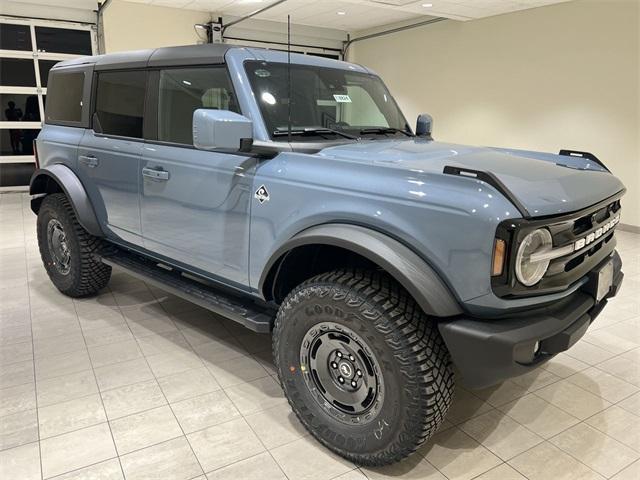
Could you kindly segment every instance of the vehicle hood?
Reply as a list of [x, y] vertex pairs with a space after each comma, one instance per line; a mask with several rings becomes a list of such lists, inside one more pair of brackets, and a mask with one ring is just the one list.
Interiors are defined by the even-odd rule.
[[[430, 141], [425, 139], [407, 139], [403, 140], [372, 140], [329, 147], [320, 151], [318, 155], [345, 161], [351, 161], [405, 170], [413, 175], [428, 174], [443, 175], [444, 166], [450, 166], [488, 172], [495, 175], [528, 211], [531, 216], [536, 217], [572, 212], [588, 207], [614, 195], [624, 189], [622, 182], [598, 164], [588, 159], [546, 153], [485, 147], [474, 147]], [[470, 182], [476, 179], [465, 179]]]

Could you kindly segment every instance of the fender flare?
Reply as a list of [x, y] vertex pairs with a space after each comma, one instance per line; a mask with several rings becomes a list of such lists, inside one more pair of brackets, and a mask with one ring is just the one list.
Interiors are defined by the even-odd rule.
[[93, 207], [86, 191], [79, 179], [71, 169], [62, 164], [55, 164], [36, 170], [33, 174], [30, 181], [30, 185], [29, 194], [38, 196], [31, 199], [31, 209], [37, 215], [45, 193], [52, 193], [50, 182], [57, 184], [70, 201], [80, 225], [91, 234], [95, 236], [104, 236]]
[[378, 231], [352, 224], [324, 224], [304, 230], [293, 237], [272, 254], [264, 269], [259, 282], [259, 291], [263, 291], [263, 287], [272, 268], [286, 253], [297, 247], [305, 245], [330, 245], [349, 250], [377, 264], [403, 286], [427, 314], [442, 317], [447, 317], [460, 314], [462, 310], [457, 300], [436, 271], [417, 254], [400, 242]]

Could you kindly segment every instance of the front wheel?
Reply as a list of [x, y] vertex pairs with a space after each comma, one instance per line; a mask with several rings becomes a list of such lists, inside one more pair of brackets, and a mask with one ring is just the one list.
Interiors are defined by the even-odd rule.
[[308, 430], [322, 443], [336, 453], [360, 465], [379, 466], [396, 462], [412, 453], [436, 431], [450, 406], [454, 382], [450, 357], [436, 327], [404, 289], [386, 275], [373, 272], [355, 270], [330, 272], [310, 279], [292, 291], [283, 302], [276, 320], [273, 337], [274, 358], [283, 389], [295, 413]]

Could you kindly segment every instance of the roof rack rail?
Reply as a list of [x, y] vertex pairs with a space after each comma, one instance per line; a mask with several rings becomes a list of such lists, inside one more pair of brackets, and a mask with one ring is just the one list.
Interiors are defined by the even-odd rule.
[[531, 218], [531, 216], [527, 209], [519, 200], [493, 173], [489, 172], [470, 169], [466, 168], [446, 165], [443, 170], [444, 175], [445, 174], [460, 176], [472, 178], [483, 181], [496, 189], [513, 204], [522, 216], [524, 218]]

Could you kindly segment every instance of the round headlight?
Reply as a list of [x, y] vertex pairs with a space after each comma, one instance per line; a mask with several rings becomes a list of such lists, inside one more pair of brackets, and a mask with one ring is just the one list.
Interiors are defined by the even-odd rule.
[[546, 229], [538, 229], [528, 234], [523, 240], [518, 248], [515, 265], [516, 276], [521, 283], [526, 286], [532, 286], [539, 282], [547, 271], [550, 260], [531, 261], [531, 255], [549, 250], [552, 246], [552, 238], [550, 232]]

